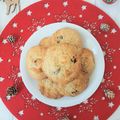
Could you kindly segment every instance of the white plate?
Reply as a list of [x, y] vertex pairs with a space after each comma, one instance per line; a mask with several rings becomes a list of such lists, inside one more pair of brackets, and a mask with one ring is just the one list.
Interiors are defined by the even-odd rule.
[[[26, 87], [32, 95], [38, 99], [40, 101], [46, 104], [51, 106], [62, 107], [68, 107], [73, 106], [79, 104], [87, 99], [96, 91], [100, 84], [102, 80], [104, 72], [104, 58], [102, 50], [96, 39], [92, 36], [92, 34], [88, 32], [88, 31], [81, 27], [77, 25], [69, 23], [54, 23], [45, 26], [36, 32], [29, 38], [25, 44], [25, 45], [21, 54], [20, 63], [20, 69], [23, 81]], [[55, 100], [56, 99], [50, 99], [46, 97], [43, 96], [38, 89], [37, 82], [31, 78], [27, 72], [26, 67], [26, 55], [28, 50], [32, 47], [39, 44], [40, 40], [45, 37], [50, 36], [57, 30], [65, 27], [67, 27], [75, 29], [79, 31], [83, 39], [84, 47], [87, 48], [88, 48], [93, 51], [95, 59], [95, 65], [96, 65], [94, 70], [90, 78], [89, 84], [85, 91], [83, 91], [80, 95], [73, 97], [63, 97], [59, 99]]]

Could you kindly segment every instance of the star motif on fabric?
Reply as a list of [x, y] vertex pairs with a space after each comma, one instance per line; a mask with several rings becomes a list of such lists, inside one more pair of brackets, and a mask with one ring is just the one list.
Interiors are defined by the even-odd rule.
[[47, 3], [43, 5], [45, 6], [43, 7], [48, 8], [49, 6], [49, 4]]
[[98, 14], [98, 20], [102, 20], [104, 16], [100, 14], [99, 16]]
[[120, 84], [118, 87], [118, 90], [120, 90]]
[[21, 73], [20, 72], [17, 74], [19, 78], [20, 76], [21, 78]]
[[113, 34], [117, 32], [117, 31], [114, 27], [111, 31], [112, 34], [113, 32]]
[[22, 110], [17, 113], [21, 116], [25, 115], [24, 114], [24, 111]]
[[13, 23], [12, 27], [15, 28], [19, 27], [18, 26], [18, 24], [17, 23]]
[[3, 60], [0, 56], [0, 64]]
[[5, 44], [7, 44], [9, 42], [5, 39], [3, 39], [2, 43]]
[[114, 107], [114, 103], [113, 102], [109, 102], [108, 105], [108, 107], [113, 108]]
[[68, 1], [64, 1], [66, 2], [63, 2], [63, 6], [65, 7], [68, 6]]
[[27, 16], [31, 16], [32, 15], [32, 11], [28, 10], [30, 11], [27, 11]]
[[4, 80], [4, 78], [2, 77], [0, 77], [0, 82], [3, 82]]
[[66, 11], [62, 11], [64, 12], [60, 15], [56, 15], [54, 16], [57, 22], [62, 22], [60, 21], [65, 22], [72, 22], [75, 18], [75, 16], [73, 16]]
[[86, 5], [82, 5], [81, 10], [82, 8], [82, 11], [86, 10], [87, 6]]
[[99, 120], [99, 118], [97, 114], [96, 116], [94, 116], [93, 120]]

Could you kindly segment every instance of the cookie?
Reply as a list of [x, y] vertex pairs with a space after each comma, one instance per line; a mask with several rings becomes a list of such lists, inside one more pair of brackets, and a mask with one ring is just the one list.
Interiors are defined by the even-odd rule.
[[92, 72], [95, 66], [94, 56], [92, 52], [93, 51], [91, 51], [88, 49], [84, 48], [82, 51], [81, 58], [80, 56], [81, 66], [81, 71], [85, 74], [86, 74], [90, 75]]
[[45, 48], [42, 46], [35, 46], [30, 49], [29, 50], [27, 54], [26, 61], [26, 67], [28, 72], [33, 79], [39, 80], [45, 78], [46, 78], [46, 76], [43, 72], [41, 68], [42, 60], [44, 56], [45, 52]]
[[65, 96], [75, 96], [79, 94], [85, 90], [88, 85], [89, 77], [87, 76], [82, 75], [84, 74], [79, 74], [79, 76], [72, 81], [67, 84], [62, 86], [60, 84], [58, 88], [60, 93]]
[[52, 45], [53, 42], [52, 41], [51, 37], [45, 37], [47, 38], [43, 38], [40, 42], [40, 45], [43, 45], [44, 47], [48, 47]]
[[82, 40], [80, 35], [78, 31], [70, 28], [64, 28], [60, 29], [54, 33], [52, 37], [51, 38], [54, 44], [67, 43], [78, 46], [78, 47], [82, 48]]
[[28, 72], [31, 77], [32, 78], [36, 80], [40, 80], [46, 78], [47, 78], [47, 77], [42, 70], [43, 69], [30, 68], [28, 68]]
[[60, 84], [65, 84], [67, 83], [77, 76], [78, 76], [80, 69], [80, 56], [81, 52], [79, 50], [79, 53], [77, 47], [66, 43], [64, 44], [54, 45], [48, 48], [46, 52], [45, 56], [43, 60], [42, 68], [44, 72], [48, 77], [49, 79], [54, 80], [52, 81]]
[[57, 84], [56, 84], [50, 80], [48, 79], [42, 79], [44, 80], [40, 80], [39, 83], [39, 87], [41, 94], [42, 94], [47, 97], [50, 98], [52, 98], [57, 99], [62, 97], [63, 95], [62, 96], [58, 90]]

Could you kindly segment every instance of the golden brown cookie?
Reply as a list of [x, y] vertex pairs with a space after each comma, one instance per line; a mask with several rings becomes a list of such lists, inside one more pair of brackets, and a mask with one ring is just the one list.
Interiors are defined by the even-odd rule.
[[80, 54], [81, 54], [79, 50], [79, 53], [77, 47], [66, 43], [64, 44], [54, 45], [48, 48], [46, 52], [45, 56], [43, 60], [42, 68], [44, 72], [48, 77], [50, 79], [57, 83], [61, 84], [65, 84], [67, 83], [77, 76], [78, 76], [79, 73], [81, 68], [80, 67]]
[[75, 79], [67, 84], [66, 85], [64, 89], [65, 90], [65, 94], [63, 95], [68, 96], [75, 96], [79, 94], [85, 90], [88, 85], [89, 78], [87, 76], [83, 76], [81, 73], [78, 78]]
[[51, 37], [45, 37], [47, 38], [43, 38], [40, 42], [40, 45], [43, 45], [44, 47], [48, 47], [52, 45], [53, 43]]
[[46, 76], [43, 72], [41, 68], [42, 60], [44, 56], [45, 52], [45, 48], [42, 46], [35, 46], [30, 49], [29, 50], [27, 54], [26, 60], [26, 64], [27, 70], [30, 75], [33, 79], [40, 80], [44, 78], [46, 78]]
[[82, 51], [82, 54], [80, 58], [81, 64], [81, 71], [85, 74], [86, 74], [90, 75], [92, 72], [95, 66], [94, 56], [92, 52], [93, 51], [91, 51], [88, 49], [84, 48]]
[[47, 97], [50, 98], [52, 98], [57, 99], [62, 97], [63, 95], [62, 96], [58, 90], [57, 84], [48, 79], [42, 79], [44, 80], [40, 80], [39, 83], [39, 87], [41, 94], [42, 94]]
[[78, 31], [70, 28], [63, 28], [61, 29], [60, 29], [53, 34], [51, 38], [54, 44], [67, 43], [78, 46], [78, 47], [82, 48], [82, 40], [80, 35]]

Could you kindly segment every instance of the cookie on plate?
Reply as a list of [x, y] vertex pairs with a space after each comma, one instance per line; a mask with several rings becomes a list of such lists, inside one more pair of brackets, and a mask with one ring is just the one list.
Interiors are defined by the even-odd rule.
[[77, 76], [78, 76], [79, 73], [81, 68], [80, 67], [80, 54], [81, 54], [80, 50], [77, 49], [77, 47], [70, 44], [65, 43], [65, 44], [54, 45], [48, 48], [46, 52], [45, 56], [43, 60], [42, 68], [44, 72], [48, 77], [50, 79], [57, 83], [61, 84], [65, 84], [67, 83]]
[[89, 77], [87, 76], [83, 76], [83, 74], [79, 74], [79, 76], [72, 81], [68, 83], [65, 85], [59, 85], [59, 87], [58, 88], [60, 93], [65, 96], [75, 96], [79, 94], [85, 90], [88, 85]]
[[74, 29], [70, 28], [64, 28], [57, 30], [52, 36], [51, 38], [54, 44], [67, 43], [78, 46], [78, 47], [82, 48], [82, 40], [80, 35], [78, 31]]
[[85, 74], [86, 74], [90, 75], [92, 72], [95, 66], [94, 56], [92, 52], [93, 51], [91, 51], [88, 49], [84, 48], [82, 51], [82, 54], [80, 58], [81, 64], [81, 71]]
[[40, 42], [40, 45], [43, 45], [44, 47], [48, 47], [52, 45], [53, 42], [52, 41], [51, 37], [47, 37], [43, 38]]
[[43, 69], [30, 68], [28, 68], [28, 72], [31, 77], [32, 78], [36, 80], [40, 80], [46, 78], [47, 78], [47, 77], [42, 70]]
[[28, 72], [33, 79], [42, 80], [40, 79], [46, 78], [46, 76], [43, 72], [41, 68], [42, 60], [44, 56], [45, 52], [45, 48], [42, 46], [35, 46], [30, 49], [29, 50], [27, 54], [26, 61], [26, 67]]
[[41, 94], [42, 94], [47, 97], [50, 98], [55, 98], [53, 99], [61, 98], [63, 95], [62, 96], [58, 90], [57, 84], [48, 79], [42, 79], [44, 80], [40, 80], [39, 83], [39, 87]]

